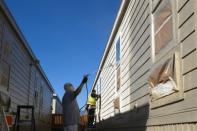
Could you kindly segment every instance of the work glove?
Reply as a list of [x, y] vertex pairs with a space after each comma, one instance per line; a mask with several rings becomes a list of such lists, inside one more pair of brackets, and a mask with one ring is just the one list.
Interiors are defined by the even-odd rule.
[[101, 94], [100, 95], [99, 93], [98, 98], [101, 98]]
[[85, 107], [86, 111], [88, 111], [88, 109], [89, 105], [86, 105], [86, 109]]
[[86, 74], [83, 78], [82, 83], [85, 84], [88, 80], [88, 76]]

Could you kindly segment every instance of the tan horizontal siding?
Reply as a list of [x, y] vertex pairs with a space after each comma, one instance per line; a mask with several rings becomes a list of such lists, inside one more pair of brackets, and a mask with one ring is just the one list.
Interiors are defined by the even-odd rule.
[[140, 5], [137, 5], [137, 9], [135, 9], [130, 20], [130, 21], [127, 26], [128, 26], [125, 31], [124, 29], [122, 32], [125, 32], [125, 35], [122, 36], [123, 41], [122, 42], [124, 43], [126, 39], [124, 38], [130, 35], [133, 29], [134, 31], [136, 27], [136, 24], [139, 24], [136, 22], [139, 22], [141, 20], [142, 16], [143, 14], [144, 16], [144, 10], [147, 8], [145, 8], [147, 4], [144, 0], [142, 0], [137, 3]]
[[[101, 113], [101, 119], [105, 119], [112, 115], [113, 115], [114, 110], [113, 103], [114, 96], [115, 84], [115, 76], [114, 71], [115, 71], [114, 67], [109, 67], [109, 65], [114, 64], [115, 64], [115, 47], [112, 47], [106, 60], [106, 63], [104, 65], [104, 70], [103, 68], [101, 75], [102, 73], [101, 79], [101, 108], [102, 106]], [[98, 81], [99, 83], [100, 81], [100, 80]]]
[[[143, 79], [145, 74], [147, 78], [147, 72], [146, 68], [148, 67], [149, 70], [150, 66], [150, 64], [148, 59], [150, 59], [150, 38], [149, 40], [150, 33], [150, 29], [149, 25], [150, 25], [149, 19], [150, 21], [149, 14], [149, 4], [147, 0], [143, 1], [142, 0], [143, 4], [141, 7], [140, 12], [133, 12], [138, 14], [138, 16], [132, 24], [132, 28], [130, 28], [129, 33], [129, 37], [122, 37], [126, 39], [123, 42], [124, 45], [129, 45], [123, 50], [122, 51], [122, 62], [123, 64], [121, 68], [122, 69], [121, 76], [122, 83], [121, 84], [122, 88], [121, 99], [122, 104], [121, 107], [122, 112], [128, 111], [132, 109], [133, 109], [134, 105], [137, 103], [138, 106], [145, 105], [143, 104], [148, 103], [147, 98], [149, 98], [149, 93], [146, 92], [150, 92], [146, 88], [141, 90], [145, 91], [145, 92], [133, 94], [132, 91], [133, 89], [140, 90], [140, 89], [139, 85], [134, 83], [141, 83]], [[130, 18], [134, 19], [132, 13]], [[126, 33], [122, 32], [123, 36], [129, 32]], [[148, 64], [145, 64], [147, 59]]]
[[188, 122], [192, 122], [197, 121], [197, 113], [196, 115], [197, 109], [197, 103], [195, 102], [194, 102], [196, 98], [197, 89], [194, 89], [187, 92], [185, 92], [185, 99], [182, 101], [177, 102], [167, 106], [165, 106], [161, 108], [154, 109], [154, 110], [150, 112], [149, 116], [150, 120], [149, 119], [149, 124], [166, 124], [175, 123]]
[[197, 61], [193, 59], [196, 58], [197, 58], [197, 50], [194, 50], [193, 52], [188, 55], [188, 56], [184, 58], [182, 63], [183, 67], [183, 74], [186, 74], [192, 71], [193, 71], [193, 69], [197, 68]]
[[187, 55], [194, 51], [196, 49], [197, 45], [195, 41], [196, 40], [195, 35], [196, 33], [195, 32], [193, 33], [186, 38], [181, 44], [181, 56], [182, 58], [187, 57]]
[[135, 69], [139, 69], [140, 66], [148, 59], [150, 59], [150, 47], [148, 42], [146, 42], [144, 46], [144, 48], [140, 48], [139, 52], [136, 52], [137, 55], [134, 55], [132, 59], [130, 60], [128, 65], [127, 66], [127, 70], [123, 71], [122, 73], [122, 77], [124, 77], [122, 84], [124, 85], [126, 81], [127, 82], [129, 80], [130, 80], [131, 73], [132, 74], [136, 71], [138, 71]]
[[186, 3], [190, 1], [191, 0], [181, 0], [177, 2], [178, 4], [178, 12], [181, 11], [184, 6], [188, 4]]
[[121, 32], [125, 32], [123, 31], [129, 26], [128, 23], [130, 22], [131, 18], [131, 13], [132, 15], [135, 10], [137, 4], [135, 3], [140, 1], [136, 0], [133, 0], [129, 3], [128, 8], [125, 13], [124, 17], [122, 21], [121, 28], [122, 26], [121, 30], [120, 28]]
[[148, 127], [146, 131], [196, 131], [197, 129], [197, 123], [188, 123], [186, 124], [175, 124], [160, 126], [154, 126]]
[[193, 70], [192, 72], [190, 72], [183, 76], [183, 80], [184, 86], [185, 87], [184, 90], [187, 91], [193, 89], [193, 88], [197, 88], [197, 79], [196, 81], [197, 75], [197, 69]]
[[[138, 33], [138, 37], [143, 36], [143, 35], [145, 32], [144, 33], [144, 28], [147, 28], [147, 22], [145, 21], [148, 21], [148, 14], [146, 13], [148, 9], [148, 7], [147, 9], [148, 5], [143, 5], [147, 7], [143, 10], [144, 13], [140, 16], [138, 17], [140, 18], [137, 26], [136, 24], [135, 27], [130, 29], [128, 32], [122, 32], [122, 38], [121, 36], [122, 42], [123, 45], [127, 45], [128, 47], [123, 50], [122, 51], [122, 63], [124, 63], [126, 57], [127, 59], [128, 57], [128, 53], [130, 53], [130, 51], [127, 51], [130, 49], [131, 51], [133, 47], [134, 49], [135, 45], [136, 44], [132, 44], [132, 45], [129, 43], [134, 43], [140, 40], [139, 38], [135, 39], [135, 38], [137, 35]], [[129, 32], [129, 34], [125, 39], [124, 36], [128, 34]], [[142, 35], [139, 35], [140, 34]]]
[[[139, 50], [147, 40], [150, 35], [150, 31], [149, 33], [150, 28], [148, 22], [145, 26], [145, 30], [144, 28], [140, 31], [142, 32], [138, 32], [140, 35], [138, 39], [133, 39], [133, 40], [131, 39], [132, 37], [130, 39], [128, 42], [128, 44], [131, 46], [126, 50], [124, 51], [126, 51], [125, 56], [122, 56], [122, 61], [123, 65], [122, 67], [124, 72], [125, 66], [127, 66], [128, 65], [132, 58], [133, 57], [134, 57]], [[146, 19], [147, 21], [149, 20], [147, 19]], [[129, 43], [134, 43], [132, 44]]]
[[[127, 30], [131, 27], [131, 23], [132, 23], [134, 18], [133, 15], [135, 11], [140, 9], [140, 5], [139, 7], [140, 3], [141, 2], [143, 1], [141, 1], [135, 0], [134, 3], [130, 2], [129, 8], [130, 6], [129, 11], [130, 11], [125, 17], [129, 17], [127, 19], [126, 20], [126, 24], [122, 26], [122, 31], [120, 32], [128, 32], [125, 30]], [[133, 16], [131, 17], [128, 16]]]
[[179, 16], [178, 22], [178, 26], [181, 27], [191, 16], [192, 15], [194, 14], [194, 9], [195, 11], [193, 4], [194, 6], [194, 0], [190, 0], [186, 3], [188, 4], [185, 4], [185, 7], [184, 5], [180, 11], [179, 13], [178, 11], [178, 18]]
[[193, 31], [194, 33], [195, 27], [195, 16], [194, 15], [190, 15], [192, 16], [180, 27], [178, 36], [179, 38], [179, 42], [183, 42]]

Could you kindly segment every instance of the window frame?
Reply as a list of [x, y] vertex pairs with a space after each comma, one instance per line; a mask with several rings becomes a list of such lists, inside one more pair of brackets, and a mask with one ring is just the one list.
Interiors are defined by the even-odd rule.
[[114, 100], [114, 104], [113, 102], [114, 106], [114, 115], [116, 115], [120, 114], [120, 96], [117, 96]]
[[[6, 88], [7, 89], [1, 89], [0, 87], [0, 91], [2, 91], [6, 93], [9, 93], [10, 87], [11, 71], [11, 65], [12, 49], [12, 44], [6, 41], [3, 37], [3, 34], [2, 36], [2, 40], [0, 42], [1, 42], [0, 44], [1, 48], [0, 46], [0, 53], [1, 51], [0, 56], [0, 64], [5, 64], [5, 65], [8, 69], [7, 83], [8, 81], [7, 85], [8, 84]], [[8, 45], [9, 49], [9, 53], [8, 51], [9, 54], [4, 54], [6, 49], [7, 49], [7, 47]], [[6, 43], [7, 45], [6, 47]], [[2, 73], [4, 72], [0, 72]], [[1, 74], [3, 75], [5, 74]]]
[[40, 94], [39, 89], [40, 91], [41, 82], [41, 78], [40, 80], [39, 72], [38, 74], [36, 70], [35, 72], [35, 92], [34, 101], [34, 105], [36, 110], [39, 110], [39, 99], [40, 95], [39, 97]]
[[[118, 31], [115, 39], [114, 39], [115, 55], [115, 79], [116, 84], [115, 85], [115, 96], [113, 101], [114, 103], [116, 99], [119, 99], [119, 112], [116, 112], [115, 105], [114, 108], [114, 115], [117, 115], [121, 113], [121, 104], [122, 106], [121, 99], [121, 54], [122, 56], [121, 51], [122, 51], [121, 47], [122, 39], [121, 35], [122, 37], [122, 33], [120, 30], [119, 33]], [[117, 44], [119, 44], [119, 58], [117, 61]], [[118, 85], [118, 78], [119, 80], [119, 88]], [[119, 72], [119, 76], [117, 76], [118, 74], [118, 70]]]
[[[4, 91], [2, 92], [7, 93], [9, 92], [10, 85], [10, 81], [11, 69], [10, 65], [5, 61], [1, 59], [0, 60], [0, 64], [6, 64], [6, 65], [8, 69], [8, 73], [7, 76], [8, 74], [7, 79], [7, 83], [8, 81], [7, 85], [8, 83], [7, 87], [2, 89], [0, 87], [0, 91]], [[1, 68], [0, 71], [0, 75], [2, 73], [4, 72], [1, 72]], [[3, 75], [4, 74], [2, 74], [2, 75]]]
[[151, 73], [155, 69], [160, 65], [162, 64], [167, 60], [175, 55], [175, 60], [174, 58], [175, 62], [174, 60], [175, 64], [175, 68], [176, 67], [174, 71], [175, 71], [176, 76], [175, 81], [177, 86], [179, 90], [176, 92], [174, 92], [168, 95], [166, 95], [154, 100], [151, 100], [151, 107], [152, 109], [160, 107], [166, 105], [182, 100], [184, 97], [182, 81], [182, 75], [181, 77], [182, 71], [181, 73], [182, 68], [181, 63], [181, 59], [179, 49], [174, 49], [169, 52], [168, 53], [164, 58], [155, 64], [153, 66], [151, 70]]
[[0, 10], [0, 20], [1, 18], [0, 25], [0, 59], [2, 56], [2, 47], [3, 43], [4, 29], [4, 24], [2, 16], [2, 12]]
[[[118, 92], [120, 90], [121, 86], [121, 69], [120, 65], [121, 57], [121, 39], [120, 34], [117, 38], [117, 40], [115, 42], [115, 52], [116, 56], [115, 54], [116, 59], [115, 57], [116, 65], [115, 63], [116, 69], [116, 76], [115, 74], [116, 78], [116, 91]], [[117, 54], [117, 45], [119, 45], [119, 49], [118, 47], [119, 51], [118, 49], [119, 54], [118, 52], [119, 56]], [[117, 55], [119, 58], [120, 59], [117, 59]], [[119, 82], [119, 88], [118, 85], [118, 80]], [[118, 73], [119, 71], [119, 75], [118, 77]]]
[[[2, 46], [3, 34], [3, 25], [0, 21], [0, 51], [1, 49], [2, 50]], [[1, 18], [1, 17], [0, 16], [0, 18]], [[0, 54], [1, 54], [1, 53], [0, 52]], [[2, 51], [1, 51], [1, 52], [2, 52]]]
[[[174, 55], [175, 55], [175, 63], [176, 83], [179, 90], [179, 91], [159, 98], [159, 99], [154, 100], [150, 100], [150, 105], [151, 109], [159, 108], [159, 107], [167, 105], [184, 99], [183, 86], [182, 79], [183, 79], [181, 75], [182, 73], [181, 59], [180, 50], [180, 45], [178, 45], [178, 26], [177, 21], [178, 19], [176, 9], [177, 2], [176, 0], [174, 1], [168, 0], [171, 2], [172, 8], [172, 32], [173, 36], [171, 41], [164, 46], [166, 47], [161, 48], [161, 49], [158, 54], [156, 54], [155, 49], [155, 28], [154, 14], [157, 9], [162, 6], [159, 5], [163, 3], [161, 2], [166, 0], [150, 0], [151, 16], [151, 29], [152, 39], [151, 48], [152, 52], [151, 56], [152, 62], [152, 67], [150, 71], [151, 74], [156, 68]], [[152, 99], [151, 96], [150, 99]]]
[[[11, 62], [12, 52], [12, 44], [6, 41], [3, 41], [2, 44], [2, 50], [0, 51], [2, 51], [1, 55], [1, 59], [7, 63], [9, 66]], [[5, 52], [6, 51], [8, 52]]]

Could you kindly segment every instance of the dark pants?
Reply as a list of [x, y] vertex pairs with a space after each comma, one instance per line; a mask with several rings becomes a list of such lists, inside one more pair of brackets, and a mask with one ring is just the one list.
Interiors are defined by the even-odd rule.
[[90, 128], [94, 127], [94, 123], [95, 113], [95, 109], [89, 109], [88, 112], [88, 127]]

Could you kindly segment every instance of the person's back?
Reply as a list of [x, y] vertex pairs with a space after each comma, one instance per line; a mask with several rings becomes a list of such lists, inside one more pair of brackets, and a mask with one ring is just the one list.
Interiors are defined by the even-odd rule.
[[96, 94], [96, 90], [93, 89], [90, 95], [89, 95], [87, 104], [86, 109], [88, 112], [88, 127], [91, 128], [95, 126], [94, 123], [95, 116], [96, 102], [99, 97], [100, 99], [100, 95], [98, 95]]
[[65, 93], [62, 100], [63, 113], [64, 119], [64, 131], [77, 131], [78, 129], [78, 125], [80, 121], [80, 117], [79, 108], [77, 103], [76, 98], [79, 94], [81, 91], [83, 86], [87, 81], [88, 80], [87, 76], [85, 76], [82, 81], [78, 88], [75, 91], [74, 89], [72, 85], [73, 84], [68, 83], [64, 85]]
[[79, 123], [79, 119], [80, 115], [79, 112], [79, 108], [76, 100], [74, 95], [75, 95], [74, 91], [69, 91], [71, 92], [66, 92], [63, 97], [62, 102], [63, 109], [64, 119], [64, 126], [75, 125]]

